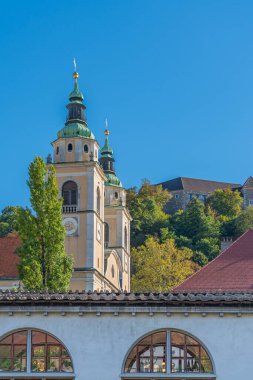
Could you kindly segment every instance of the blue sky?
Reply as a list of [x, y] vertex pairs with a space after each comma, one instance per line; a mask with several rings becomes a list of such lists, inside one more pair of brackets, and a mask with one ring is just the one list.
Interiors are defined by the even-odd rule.
[[156, 183], [178, 176], [185, 176], [242, 183], [253, 171], [252, 139], [253, 134], [253, 1], [214, 0], [208, 1], [137, 0], [27, 1], [0, 1], [0, 70], [1, 140], [0, 159], [2, 172], [0, 206], [28, 204], [29, 195], [26, 184], [28, 163], [37, 155], [45, 157], [51, 150], [50, 142], [55, 139], [57, 131], [62, 128], [66, 115], [67, 96], [72, 88], [73, 56], [76, 57], [80, 76], [79, 85], [85, 96], [88, 125], [102, 145], [103, 139], [104, 121], [107, 116], [111, 134], [110, 141], [115, 153], [117, 172], [125, 186], [139, 185], [142, 178], [147, 178]]

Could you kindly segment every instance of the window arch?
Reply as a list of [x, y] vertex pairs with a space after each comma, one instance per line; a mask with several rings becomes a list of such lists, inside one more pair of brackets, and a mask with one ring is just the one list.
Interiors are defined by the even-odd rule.
[[66, 347], [56, 338], [44, 331], [32, 329], [24, 329], [11, 333], [0, 340], [0, 373], [3, 372], [14, 373], [13, 377], [18, 372], [25, 373], [25, 378], [33, 377], [35, 373], [39, 372], [44, 374], [57, 373], [58, 378], [61, 379], [61, 373], [73, 373], [73, 366], [71, 357]]
[[[200, 374], [205, 373], [205, 379], [214, 379], [214, 369], [210, 355], [205, 347], [195, 338], [181, 331], [173, 330], [161, 330], [150, 334], [140, 339], [129, 351], [125, 360], [123, 368], [123, 373], [133, 374], [134, 379], [134, 374], [138, 373], [138, 378], [142, 378], [141, 373], [145, 379], [145, 373], [162, 373], [166, 374], [166, 378], [174, 378], [181, 379], [185, 379], [185, 374], [190, 373], [191, 379], [195, 377], [199, 379]], [[210, 378], [206, 376], [210, 373]]]
[[68, 181], [63, 184], [62, 189], [63, 205], [77, 205], [77, 199], [78, 191], [77, 184], [73, 181]]
[[100, 216], [101, 208], [101, 200], [100, 189], [101, 188], [97, 187], [97, 212]]
[[104, 225], [104, 238], [105, 246], [108, 247], [110, 238], [110, 233], [109, 224], [105, 222]]

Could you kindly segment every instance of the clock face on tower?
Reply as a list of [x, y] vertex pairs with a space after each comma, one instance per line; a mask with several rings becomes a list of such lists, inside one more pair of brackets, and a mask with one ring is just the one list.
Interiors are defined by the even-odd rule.
[[99, 222], [97, 222], [97, 239], [100, 243], [101, 239], [101, 226]]
[[63, 224], [66, 230], [66, 235], [68, 236], [72, 236], [77, 234], [78, 226], [78, 222], [76, 218], [71, 217], [67, 217], [63, 219]]

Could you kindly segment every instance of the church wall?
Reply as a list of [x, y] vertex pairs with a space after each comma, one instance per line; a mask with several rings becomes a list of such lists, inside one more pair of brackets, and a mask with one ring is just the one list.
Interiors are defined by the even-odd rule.
[[[133, 307], [125, 309], [118, 307], [108, 307], [105, 314], [102, 307], [96, 307], [86, 308], [86, 313], [80, 316], [80, 312], [85, 310], [80, 307], [54, 307], [50, 308], [41, 307], [33, 308], [25, 308], [22, 313], [18, 312], [11, 316], [7, 313], [11, 311], [11, 307], [0, 307], [0, 337], [16, 329], [28, 327], [42, 329], [54, 335], [64, 343], [72, 355], [76, 380], [90, 379], [95, 380], [106, 380], [119, 379], [123, 362], [126, 355], [131, 346], [143, 335], [158, 329], [172, 328], [182, 330], [198, 338], [208, 349], [213, 359], [218, 380], [252, 379], [252, 358], [253, 316], [248, 314], [237, 317], [239, 309], [232, 310], [232, 314], [228, 314], [228, 308], [217, 308], [209, 314], [207, 309], [188, 308], [181, 308], [167, 317], [167, 310], [162, 312], [155, 308], [141, 308], [142, 312]], [[37, 311], [30, 316], [25, 314], [29, 311]], [[206, 317], [201, 316], [203, 311], [207, 312]], [[49, 312], [48, 316], [42, 315], [45, 311]], [[220, 312], [225, 312], [224, 316], [220, 316]], [[16, 306], [16, 310], [23, 310]], [[150, 314], [151, 310], [155, 314]], [[159, 378], [158, 374], [155, 378]]]

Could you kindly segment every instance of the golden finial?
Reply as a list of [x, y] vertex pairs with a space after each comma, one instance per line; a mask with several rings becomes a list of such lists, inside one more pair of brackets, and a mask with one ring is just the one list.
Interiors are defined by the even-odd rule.
[[108, 124], [107, 117], [105, 120], [105, 126], [106, 128], [104, 134], [105, 132], [105, 136], [109, 136]]
[[79, 75], [77, 71], [76, 70], [76, 60], [75, 57], [73, 61], [74, 65], [74, 70], [73, 77], [76, 81], [78, 79]]

